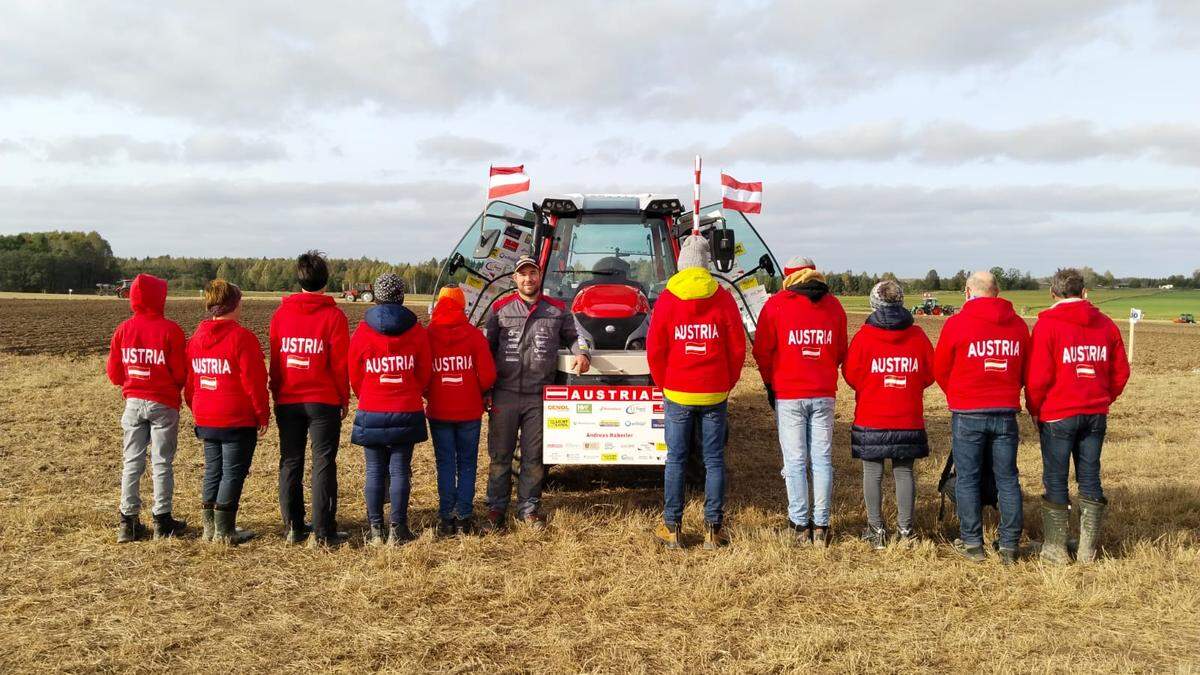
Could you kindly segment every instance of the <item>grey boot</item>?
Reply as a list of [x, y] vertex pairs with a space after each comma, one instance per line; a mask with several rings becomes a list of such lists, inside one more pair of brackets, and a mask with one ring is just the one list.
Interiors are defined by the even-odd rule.
[[121, 514], [120, 519], [120, 523], [118, 528], [117, 543], [129, 543], [146, 537], [148, 533], [147, 529], [140, 523], [140, 518], [136, 515], [127, 515]]
[[1066, 545], [1069, 529], [1069, 511], [1067, 505], [1054, 504], [1043, 497], [1041, 507], [1044, 534], [1040, 558], [1045, 563], [1056, 565], [1069, 565], [1071, 561]]
[[368, 545], [376, 547], [384, 546], [387, 542], [388, 534], [383, 524], [371, 524], [370, 527], [367, 541]]
[[1096, 501], [1080, 497], [1080, 535], [1076, 559], [1082, 563], [1089, 563], [1095, 560], [1101, 529], [1103, 517], [1106, 507], [1106, 502]]
[[213, 542], [233, 546], [246, 542], [253, 538], [255, 534], [236, 528], [236, 518], [237, 512], [232, 510], [214, 510], [214, 531]]
[[215, 529], [214, 510], [212, 505], [202, 505], [202, 525], [203, 523], [202, 540], [210, 542], [213, 540]]

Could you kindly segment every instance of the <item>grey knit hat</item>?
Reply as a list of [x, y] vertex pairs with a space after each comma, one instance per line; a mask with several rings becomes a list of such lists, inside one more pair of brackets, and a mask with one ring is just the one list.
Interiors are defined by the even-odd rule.
[[397, 274], [388, 272], [380, 275], [375, 280], [373, 289], [374, 293], [374, 301], [379, 304], [390, 303], [394, 303], [403, 304], [406, 291], [406, 285], [404, 279]]
[[681, 271], [685, 269], [696, 267], [708, 269], [711, 257], [709, 244], [705, 236], [692, 234], [683, 241], [677, 263], [677, 268]]
[[869, 296], [869, 300], [872, 310], [876, 310], [889, 305], [902, 306], [904, 299], [903, 287], [896, 281], [891, 279], [887, 279], [877, 283], [872, 289]]

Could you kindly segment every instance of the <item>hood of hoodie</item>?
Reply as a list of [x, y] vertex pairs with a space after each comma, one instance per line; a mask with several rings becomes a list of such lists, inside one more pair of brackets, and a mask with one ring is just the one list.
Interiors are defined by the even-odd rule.
[[717, 292], [718, 284], [707, 269], [696, 267], [692, 267], [678, 272], [669, 279], [666, 287], [672, 294], [682, 300], [697, 300], [711, 297]]
[[986, 321], [993, 324], [1000, 324], [1017, 317], [1010, 301], [1000, 297], [976, 297], [966, 302], [961, 309], [958, 314]]
[[201, 322], [192, 338], [198, 340], [202, 347], [209, 349], [233, 335], [234, 329], [240, 325], [236, 321], [225, 319], [206, 319]]
[[373, 307], [366, 312], [364, 320], [372, 329], [384, 335], [393, 336], [401, 335], [418, 323], [417, 315], [403, 305], [395, 303], [385, 303]]
[[902, 331], [913, 325], [914, 321], [911, 311], [899, 304], [887, 304], [874, 311], [866, 320], [866, 324], [895, 334], [898, 338]]
[[1061, 302], [1039, 313], [1039, 319], [1046, 318], [1064, 321], [1082, 326], [1086, 326], [1095, 322], [1099, 323], [1103, 321], [1104, 316], [1101, 311], [1090, 302], [1084, 301]]
[[428, 328], [432, 342], [449, 345], [457, 343], [470, 337], [472, 327], [469, 324], [461, 304], [444, 299], [438, 301], [433, 308]]
[[332, 296], [322, 293], [307, 293], [303, 292], [284, 297], [282, 301], [282, 305], [287, 307], [291, 310], [303, 313], [314, 313], [324, 308], [336, 306], [336, 301]]
[[146, 274], [139, 274], [131, 284], [129, 295], [130, 305], [133, 312], [138, 314], [155, 315], [163, 315], [168, 286], [165, 280]]

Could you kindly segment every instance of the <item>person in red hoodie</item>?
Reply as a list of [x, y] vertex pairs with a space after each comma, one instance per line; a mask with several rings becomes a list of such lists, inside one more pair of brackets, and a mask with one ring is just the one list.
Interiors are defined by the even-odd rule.
[[187, 345], [188, 370], [185, 398], [193, 413], [196, 436], [203, 441], [205, 465], [202, 487], [203, 539], [236, 546], [254, 535], [236, 528], [236, 518], [245, 479], [249, 471], [258, 438], [266, 432], [270, 413], [266, 371], [263, 352], [255, 335], [239, 324], [242, 293], [236, 286], [218, 278], [205, 286], [204, 297], [208, 318], [200, 323]]
[[297, 258], [297, 277], [303, 292], [285, 297], [270, 321], [270, 386], [274, 399], [280, 442], [279, 481], [280, 508], [288, 543], [301, 543], [310, 534], [305, 522], [303, 481], [305, 449], [311, 436], [312, 445], [311, 493], [312, 503], [312, 532], [315, 544], [335, 545], [342, 540], [336, 525], [337, 485], [337, 456], [341, 425], [349, 404], [347, 357], [349, 335], [347, 317], [325, 291], [329, 276], [326, 260], [318, 251], [308, 251]]
[[[839, 368], [847, 351], [847, 319], [843, 308], [809, 258], [795, 257], [786, 264], [783, 289], [768, 300], [759, 315], [753, 353], [767, 391], [768, 401], [776, 410], [790, 525], [798, 541], [822, 547], [828, 544], [833, 481], [832, 455], [834, 410]], [[812, 476], [812, 502], [809, 501], [809, 472]]]
[[703, 236], [694, 234], [684, 240], [678, 259], [678, 272], [670, 278], [653, 309], [647, 336], [647, 360], [654, 383], [663, 388], [667, 455], [664, 471], [664, 502], [663, 523], [659, 525], [654, 535], [668, 548], [680, 548], [684, 503], [685, 470], [697, 425], [705, 468], [705, 547], [712, 549], [729, 542], [723, 527], [725, 492], [724, 450], [727, 425], [727, 397], [740, 377], [745, 355], [745, 334], [739, 310], [730, 292], [720, 287], [707, 268], [711, 259], [709, 243]]
[[[368, 543], [378, 546], [387, 543], [396, 546], [414, 538], [408, 523], [408, 506], [411, 489], [411, 464], [414, 445], [428, 438], [422, 397], [429, 385], [432, 369], [429, 337], [414, 313], [403, 305], [405, 290], [404, 279], [393, 273], [385, 273], [376, 279], [373, 287], [376, 306], [367, 311], [363, 322], [359, 324], [350, 340], [349, 359], [350, 384], [358, 397], [358, 408], [354, 419], [351, 442], [363, 446], [366, 465], [365, 498], [370, 531]], [[385, 486], [389, 477], [391, 510], [389, 530], [384, 530], [383, 509]]]
[[439, 534], [470, 534], [476, 482], [478, 451], [484, 402], [496, 380], [496, 370], [489, 343], [481, 330], [469, 323], [464, 312], [465, 300], [462, 290], [452, 285], [442, 289], [432, 312], [428, 331], [432, 357], [432, 377], [428, 391], [426, 411], [435, 454], [439, 500]]
[[1002, 563], [1009, 564], [1016, 562], [1023, 525], [1022, 498], [1016, 459], [1020, 435], [1016, 417], [1021, 408], [1020, 396], [1029, 344], [1029, 327], [1014, 311], [1010, 302], [999, 297], [999, 289], [992, 273], [978, 270], [967, 279], [964, 307], [944, 323], [935, 351], [935, 379], [945, 394], [952, 414], [952, 457], [957, 476], [955, 486], [956, 510], [960, 525], [960, 538], [954, 542], [955, 551], [972, 562], [986, 561], [982, 535], [982, 489], [989, 470], [994, 477], [999, 515], [999, 546]]
[[1026, 380], [1027, 408], [1039, 426], [1043, 466], [1044, 493], [1041, 508], [1045, 533], [1040, 559], [1055, 564], [1068, 564], [1069, 512], [1068, 473], [1073, 458], [1080, 497], [1079, 537], [1076, 559], [1081, 562], [1093, 562], [1107, 500], [1101, 485], [1100, 458], [1106, 431], [1108, 409], [1125, 388], [1131, 374], [1122, 337], [1116, 324], [1088, 301], [1084, 278], [1077, 269], [1059, 269], [1051, 281], [1052, 306], [1040, 313], [1033, 330]]
[[872, 313], [850, 343], [843, 369], [844, 378], [856, 394], [855, 418], [851, 430], [852, 456], [862, 460], [864, 501], [868, 512], [868, 525], [862, 537], [877, 550], [884, 550], [889, 540], [882, 514], [882, 480], [885, 460], [891, 460], [897, 507], [897, 535], [900, 542], [915, 539], [913, 520], [915, 501], [914, 461], [929, 455], [923, 412], [923, 391], [933, 383], [933, 347], [924, 331], [914, 324], [912, 314], [904, 306], [903, 288], [896, 280], [885, 280], [875, 285], [870, 294]]
[[140, 480], [145, 470], [147, 449], [151, 454], [154, 503], [152, 510], [155, 537], [172, 537], [184, 530], [186, 522], [172, 518], [174, 485], [173, 463], [177, 447], [180, 398], [180, 390], [186, 379], [185, 336], [179, 325], [163, 316], [167, 291], [167, 281], [141, 273], [131, 284], [129, 298], [133, 316], [120, 324], [112, 336], [106, 370], [112, 384], [121, 388], [126, 403], [121, 421], [124, 443], [118, 543], [128, 543], [144, 536], [145, 530], [140, 521]]

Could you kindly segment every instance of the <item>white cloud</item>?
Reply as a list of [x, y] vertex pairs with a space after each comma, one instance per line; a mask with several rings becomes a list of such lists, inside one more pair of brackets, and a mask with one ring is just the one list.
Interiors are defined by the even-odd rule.
[[447, 133], [419, 140], [416, 144], [418, 156], [440, 162], [478, 162], [490, 160], [498, 160], [503, 161], [507, 158], [514, 158], [518, 153], [509, 146], [480, 138], [468, 137]]
[[287, 158], [287, 150], [280, 141], [262, 138], [247, 139], [236, 135], [217, 132], [203, 132], [191, 136], [183, 143], [183, 156], [186, 161], [198, 163], [212, 162], [217, 163], [245, 163], [282, 160]]

